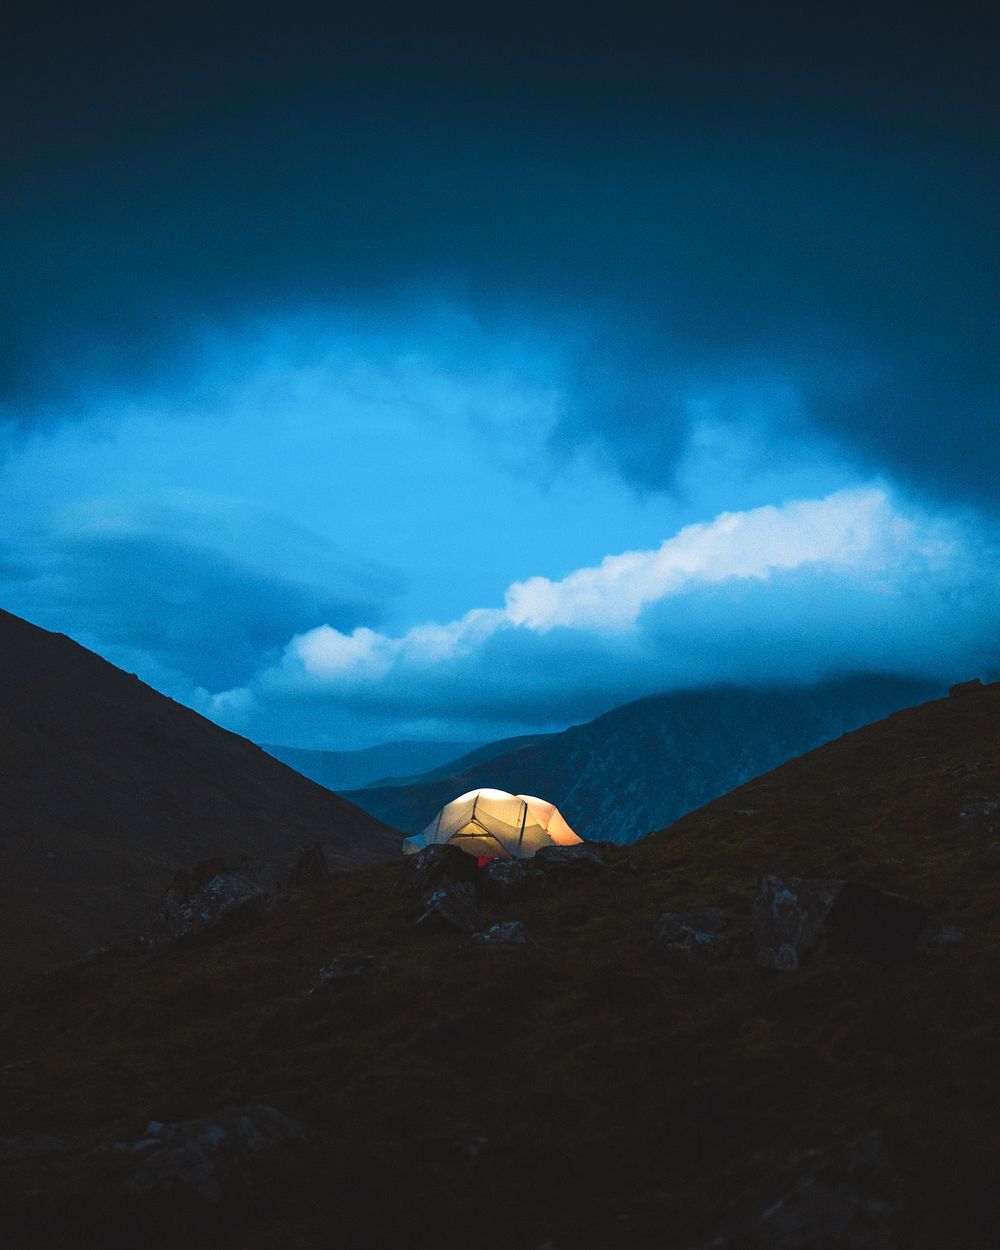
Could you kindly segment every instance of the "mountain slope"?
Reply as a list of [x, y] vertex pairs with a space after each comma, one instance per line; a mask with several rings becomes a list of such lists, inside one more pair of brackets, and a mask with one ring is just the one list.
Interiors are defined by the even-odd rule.
[[262, 749], [296, 771], [321, 785], [335, 791], [369, 786], [390, 775], [403, 776], [422, 774], [465, 755], [478, 747], [475, 743], [406, 740], [382, 744], [354, 751], [309, 750], [263, 743]]
[[493, 758], [475, 760], [448, 773], [444, 768], [408, 784], [346, 792], [346, 797], [385, 822], [410, 834], [420, 832], [444, 803], [470, 789], [485, 786], [541, 796], [557, 804], [573, 828], [583, 837], [626, 844], [800, 753], [905, 706], [931, 697], [940, 692], [927, 682], [884, 676], [857, 676], [805, 686], [754, 690], [723, 687], [654, 696], [628, 704], [581, 726], [575, 726]]
[[[414, 925], [416, 905], [397, 894], [398, 868], [385, 864], [330, 880], [256, 930], [158, 957], [130, 949], [20, 988], [0, 1015], [6, 1134], [50, 1133], [74, 1141], [78, 1152], [4, 1165], [0, 1217], [11, 1250], [100, 1250], [141, 1245], [148, 1250], [364, 1247], [368, 1250], [512, 1250], [549, 1244], [581, 1250], [683, 1250], [790, 1245], [836, 1250], [848, 1244], [899, 1250], [981, 1250], [995, 1244], [1000, 1211], [1000, 974], [1000, 872], [995, 850], [1000, 799], [1000, 685], [906, 710], [788, 762], [628, 849], [609, 848], [605, 872], [553, 877], [542, 890], [482, 906], [483, 922], [524, 921], [534, 945], [511, 953], [476, 952], [462, 933]], [[847, 876], [907, 894], [930, 907], [932, 926], [955, 925], [965, 936], [946, 957], [886, 961], [822, 950], [795, 972], [763, 971], [746, 948], [719, 960], [657, 956], [653, 933], [660, 913], [707, 905], [730, 908], [732, 930], [745, 934], [760, 874]], [[308, 1135], [296, 1148], [261, 1155], [252, 1180], [210, 1205], [179, 1194], [156, 1201], [121, 1198], [120, 1187], [143, 1157], [97, 1148], [140, 1135], [149, 1120], [183, 1121], [258, 1102], [301, 1121]], [[826, 1222], [815, 1237], [767, 1237], [767, 1226], [715, 1242], [722, 1221], [758, 1218], [792, 1190], [806, 1219], [815, 1193]], [[319, 969], [342, 951], [370, 952], [380, 975], [309, 994]], [[876, 1165], [844, 1172], [835, 1153], [875, 1135]], [[836, 1232], [860, 1186], [865, 1236]]]
[[398, 854], [398, 836], [351, 804], [293, 772], [249, 742], [223, 730], [67, 639], [0, 611], [0, 962], [10, 966], [37, 966], [144, 927], [153, 901], [162, 893], [176, 869], [210, 855], [249, 856], [268, 885], [303, 842], [320, 840], [333, 867], [355, 867]]

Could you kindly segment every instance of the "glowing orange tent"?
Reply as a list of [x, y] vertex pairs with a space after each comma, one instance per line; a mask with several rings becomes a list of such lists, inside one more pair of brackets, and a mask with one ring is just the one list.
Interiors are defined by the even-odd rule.
[[531, 858], [543, 847], [575, 845], [583, 841], [572, 830], [554, 805], [532, 796], [510, 794], [501, 790], [481, 788], [462, 795], [445, 805], [422, 833], [405, 839], [403, 845], [404, 854], [413, 854], [430, 845], [449, 843], [477, 857]]

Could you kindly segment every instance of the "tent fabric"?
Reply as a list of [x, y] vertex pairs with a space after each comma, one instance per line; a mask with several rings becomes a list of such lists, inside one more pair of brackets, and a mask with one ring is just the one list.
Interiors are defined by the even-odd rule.
[[583, 841], [573, 831], [554, 805], [534, 796], [514, 795], [495, 789], [481, 788], [462, 795], [445, 805], [422, 833], [404, 840], [404, 853], [413, 854], [429, 845], [450, 843], [477, 857], [530, 858], [545, 846], [574, 845]]

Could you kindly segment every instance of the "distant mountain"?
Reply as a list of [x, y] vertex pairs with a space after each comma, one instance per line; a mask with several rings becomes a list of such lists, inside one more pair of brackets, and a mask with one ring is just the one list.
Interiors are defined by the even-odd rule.
[[421, 831], [445, 802], [468, 789], [484, 786], [537, 795], [556, 803], [575, 830], [583, 837], [625, 844], [635, 840], [795, 756], [897, 710], [941, 694], [929, 681], [865, 674], [803, 686], [752, 689], [719, 687], [653, 696], [622, 706], [588, 723], [519, 746], [490, 758], [468, 757], [450, 772], [442, 769], [407, 784], [349, 791], [345, 795], [365, 810], [408, 834]]
[[333, 868], [352, 868], [398, 855], [399, 836], [348, 802], [294, 772], [255, 746], [169, 699], [75, 643], [0, 610], [0, 968], [32, 968], [148, 927], [149, 911], [178, 868], [212, 855], [249, 856], [266, 886], [285, 873], [301, 844], [319, 839]]
[[312, 750], [261, 743], [262, 749], [291, 768], [321, 785], [335, 791], [376, 785], [386, 778], [408, 778], [416, 773], [423, 777], [431, 770], [474, 751], [478, 743], [404, 740], [351, 751]]

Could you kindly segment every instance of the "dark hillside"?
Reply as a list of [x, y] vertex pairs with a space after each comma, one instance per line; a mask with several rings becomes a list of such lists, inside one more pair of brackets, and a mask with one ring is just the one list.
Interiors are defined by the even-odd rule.
[[249, 856], [269, 886], [302, 842], [321, 840], [333, 867], [355, 867], [395, 855], [398, 836], [350, 803], [298, 775], [243, 738], [223, 730], [64, 637], [44, 631], [6, 612], [0, 614], [0, 968], [37, 967], [145, 927], [153, 901], [162, 893], [176, 869], [210, 855]]
[[[987, 1250], [1000, 1224], [1000, 838], [1000, 685], [906, 710], [783, 765], [632, 847], [608, 849], [605, 871], [552, 879], [541, 892], [482, 906], [484, 922], [523, 920], [535, 945], [511, 952], [476, 952], [462, 933], [414, 928], [415, 904], [396, 894], [397, 868], [386, 864], [329, 880], [257, 928], [207, 945], [179, 946], [157, 957], [131, 948], [26, 985], [11, 995], [0, 1025], [5, 1135], [44, 1133], [65, 1139], [77, 1152], [0, 1165], [0, 1221], [10, 1246], [47, 1250], [144, 1246], [144, 1250], [341, 1250], [539, 1250], [760, 1250], [777, 1245], [814, 1250]], [[947, 954], [886, 961], [822, 948], [795, 973], [763, 970], [746, 947], [715, 961], [657, 954], [653, 934], [659, 914], [699, 905], [729, 907], [736, 932], [746, 932], [760, 874], [846, 876], [906, 894], [930, 906], [932, 928], [953, 924], [964, 936]], [[258, 1157], [252, 1187], [227, 1190], [220, 1201], [116, 1197], [140, 1156], [97, 1148], [141, 1135], [148, 1121], [182, 1121], [257, 1102], [278, 1109], [305, 1127], [305, 1141]], [[751, 1233], [713, 1242], [721, 1223], [757, 1216], [818, 1167], [833, 1203], [822, 1237], [777, 1242]], [[343, 951], [372, 953], [381, 975], [309, 995], [319, 969]], [[856, 1193], [870, 1236], [838, 1240], [835, 1217]], [[875, 1141], [876, 1163], [849, 1174], [834, 1160], [856, 1140]]]

